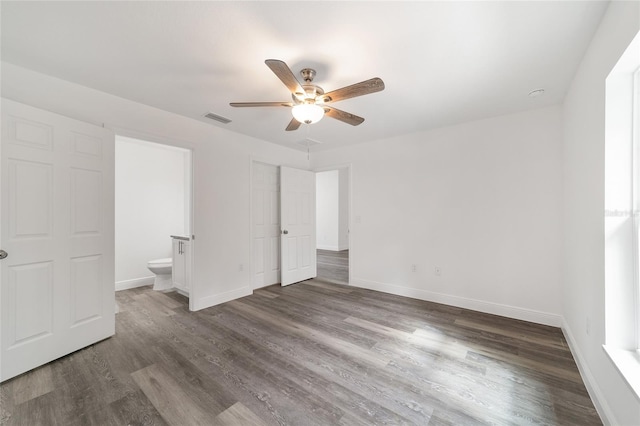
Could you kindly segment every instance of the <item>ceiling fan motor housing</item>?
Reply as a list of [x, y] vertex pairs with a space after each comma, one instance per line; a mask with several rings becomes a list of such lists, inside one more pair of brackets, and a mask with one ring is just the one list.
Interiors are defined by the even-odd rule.
[[[316, 85], [309, 84], [305, 84], [300, 86], [304, 89], [304, 93], [293, 93], [292, 97], [295, 103], [315, 103], [317, 97], [324, 94], [324, 90], [320, 87]], [[322, 101], [322, 98], [319, 98], [318, 101]]]

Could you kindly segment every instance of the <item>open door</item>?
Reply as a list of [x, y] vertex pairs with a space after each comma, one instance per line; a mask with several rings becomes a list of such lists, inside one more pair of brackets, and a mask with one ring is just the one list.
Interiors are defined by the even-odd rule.
[[281, 237], [280, 216], [280, 172], [278, 166], [253, 161], [252, 166], [252, 279], [252, 288], [256, 289], [281, 282], [280, 272], [281, 264], [280, 241]]
[[1, 172], [1, 207], [0, 248], [6, 252], [0, 261], [1, 341], [0, 382], [8, 379], [113, 335], [115, 331], [114, 270], [114, 134], [109, 130], [3, 99], [2, 106]]
[[283, 286], [316, 277], [317, 273], [316, 258], [316, 180], [314, 172], [284, 167], [281, 167], [280, 173], [281, 179], [281, 282]]

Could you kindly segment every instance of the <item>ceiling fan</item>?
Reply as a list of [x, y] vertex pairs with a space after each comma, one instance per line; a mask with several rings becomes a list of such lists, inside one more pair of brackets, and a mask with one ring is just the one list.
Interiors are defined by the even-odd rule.
[[293, 102], [232, 102], [229, 106], [236, 107], [291, 107], [293, 118], [286, 128], [287, 131], [297, 130], [302, 123], [310, 124], [320, 121], [324, 115], [354, 126], [361, 124], [365, 119], [355, 115], [335, 108], [326, 104], [338, 101], [381, 91], [385, 88], [383, 81], [377, 77], [348, 86], [326, 93], [322, 88], [312, 83], [317, 71], [310, 68], [303, 68], [300, 73], [305, 83], [300, 83], [286, 63], [280, 60], [272, 59], [266, 59], [266, 64], [291, 92]]

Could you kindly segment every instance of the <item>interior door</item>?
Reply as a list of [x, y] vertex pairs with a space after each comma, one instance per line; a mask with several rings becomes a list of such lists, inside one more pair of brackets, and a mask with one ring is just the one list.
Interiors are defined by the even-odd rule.
[[317, 277], [316, 249], [316, 181], [314, 172], [284, 167], [281, 167], [280, 173], [281, 177], [281, 281], [282, 286]]
[[111, 131], [11, 101], [2, 98], [2, 124], [0, 185], [1, 189], [0, 208], [0, 247], [9, 255], [0, 261], [1, 345], [0, 382], [108, 337], [114, 334], [114, 136]]
[[253, 258], [252, 265], [252, 284], [254, 289], [259, 288], [280, 282], [280, 187], [279, 170], [277, 166], [254, 162], [252, 168], [252, 239]]

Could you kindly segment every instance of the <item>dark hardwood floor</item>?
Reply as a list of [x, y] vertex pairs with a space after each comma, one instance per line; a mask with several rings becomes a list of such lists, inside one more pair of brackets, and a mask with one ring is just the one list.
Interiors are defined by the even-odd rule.
[[317, 253], [317, 274], [318, 278], [331, 282], [339, 284], [348, 284], [349, 282], [348, 270], [349, 264], [349, 250], [337, 251], [322, 250], [318, 248]]
[[2, 425], [370, 425], [374, 424], [455, 425], [491, 424], [508, 425], [601, 425], [560, 329], [553, 328], [327, 282], [317, 279], [285, 287], [272, 286], [256, 291], [254, 295], [190, 314], [186, 299], [175, 293], [166, 294], [143, 288], [118, 292], [117, 335], [0, 385]]

